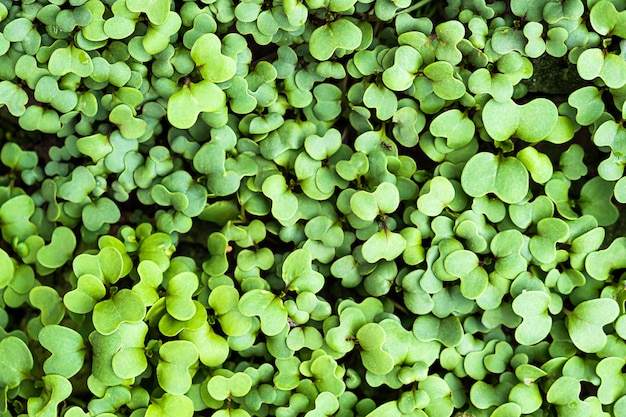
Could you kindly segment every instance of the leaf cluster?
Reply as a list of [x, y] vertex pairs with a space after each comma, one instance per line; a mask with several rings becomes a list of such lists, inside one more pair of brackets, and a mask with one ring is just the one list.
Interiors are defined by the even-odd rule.
[[131, 417], [251, 416], [438, 417], [600, 416], [626, 414], [626, 293], [625, 180], [626, 154], [626, 4], [616, 0], [411, 1], [407, 0], [292, 0], [274, 1], [67, 0], [0, 2], [0, 416]]

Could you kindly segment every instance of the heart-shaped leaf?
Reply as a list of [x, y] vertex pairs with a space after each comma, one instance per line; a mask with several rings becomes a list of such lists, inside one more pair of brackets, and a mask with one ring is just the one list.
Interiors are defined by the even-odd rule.
[[188, 396], [181, 394], [177, 395], [165, 392], [161, 397], [152, 399], [146, 411], [145, 416], [148, 417], [168, 417], [191, 416], [194, 414], [194, 403]]
[[282, 266], [282, 277], [286, 286], [285, 290], [292, 290], [298, 293], [306, 291], [316, 293], [320, 291], [324, 284], [324, 278], [322, 274], [312, 269], [311, 264], [312, 259], [310, 253], [303, 249], [298, 249], [288, 255]]
[[261, 331], [268, 336], [274, 336], [281, 332], [287, 324], [287, 311], [284, 306], [281, 299], [277, 297], [272, 293], [268, 291], [259, 289], [255, 289], [245, 293], [240, 297], [239, 304], [239, 309], [243, 315], [250, 317], [257, 316], [261, 319]]
[[535, 345], [545, 338], [549, 334], [552, 324], [552, 320], [548, 313], [548, 309], [551, 299], [549, 295], [542, 291], [526, 291], [517, 296], [513, 301], [512, 307], [514, 312], [521, 317], [523, 321], [517, 328], [515, 332], [515, 337], [518, 342], [524, 345]]
[[196, 314], [196, 308], [191, 297], [198, 287], [198, 279], [195, 273], [191, 272], [182, 272], [169, 279], [167, 288], [167, 292], [165, 296], [165, 305], [168, 313], [177, 320], [184, 321], [191, 319]]
[[73, 257], [73, 253], [76, 246], [76, 238], [72, 230], [66, 227], [57, 227], [52, 234], [51, 242], [47, 245], [39, 249], [37, 253], [37, 259], [40, 264], [46, 268], [55, 269], [60, 267], [63, 265]]
[[8, 336], [0, 340], [0, 371], [0, 386], [10, 388], [14, 388], [20, 385], [21, 381], [29, 377], [30, 371], [34, 364], [32, 355], [28, 347], [20, 338], [13, 336]]
[[461, 175], [461, 184], [465, 192], [472, 197], [480, 197], [492, 192], [499, 197], [504, 203], [514, 204], [523, 200], [526, 196], [529, 186], [528, 181], [529, 179], [528, 172], [524, 166], [517, 158], [511, 157], [498, 156], [490, 153], [483, 152], [473, 155], [465, 166]]
[[167, 107], [167, 113], [168, 119], [172, 125], [180, 129], [187, 129], [193, 126], [196, 122], [200, 113], [204, 112], [209, 113], [216, 112], [224, 108], [226, 104], [226, 95], [223, 90], [209, 80], [204, 80], [197, 83], [188, 83], [175, 93], [170, 96]]
[[454, 199], [456, 192], [453, 185], [446, 177], [440, 176], [436, 176], [426, 183], [419, 198], [418, 197], [417, 203], [418, 209], [422, 212], [431, 217], [435, 217], [441, 213]]
[[80, 314], [86, 314], [94, 309], [93, 308], [106, 294], [106, 289], [100, 278], [90, 274], [84, 274], [79, 277], [77, 285], [77, 288], [65, 294], [63, 300], [66, 307], [72, 312]]
[[107, 336], [109, 341], [113, 346], [110, 367], [117, 378], [128, 379], [134, 378], [143, 373], [148, 368], [148, 359], [146, 355], [146, 346], [145, 339], [148, 332], [148, 325], [142, 321], [132, 323], [122, 323], [118, 329], [113, 335]]
[[195, 330], [185, 329], [180, 334], [181, 339], [189, 341], [193, 343], [198, 351], [199, 359], [204, 365], [212, 367], [222, 365], [228, 357], [230, 350], [229, 345], [225, 338], [215, 332], [209, 324], [205, 322], [199, 329]]
[[220, 375], [213, 376], [209, 381], [207, 385], [207, 389], [212, 398], [219, 400], [225, 400], [232, 397], [243, 397], [251, 390], [252, 380], [248, 374], [241, 372], [236, 372], [232, 376], [228, 377]]
[[195, 42], [191, 50], [191, 56], [202, 75], [205, 80], [215, 83], [219, 83], [229, 80], [235, 75], [236, 69], [236, 61], [229, 56], [222, 54], [222, 44], [218, 36], [212, 33], [208, 33], [199, 37]]
[[164, 343], [159, 350], [159, 355], [160, 359], [156, 369], [157, 378], [160, 386], [169, 394], [178, 395], [184, 394], [190, 389], [192, 382], [192, 376], [189, 370], [198, 360], [198, 352], [195, 346], [191, 342], [183, 340], [175, 340]]
[[603, 326], [614, 321], [618, 317], [620, 310], [616, 301], [608, 298], [601, 298], [584, 301], [577, 305], [573, 311], [568, 314], [566, 325], [572, 341], [577, 348], [586, 353], [594, 353], [604, 348], [607, 342], [607, 337], [603, 330]]
[[93, 309], [93, 320], [94, 326], [99, 333], [103, 335], [109, 335], [116, 331], [122, 323], [133, 323], [143, 320], [146, 313], [144, 304], [140, 297], [128, 289], [122, 289], [109, 299], [100, 302], [95, 305]]
[[43, 366], [44, 370], [47, 374], [58, 374], [68, 379], [75, 375], [82, 368], [87, 351], [82, 336], [71, 328], [65, 327], [58, 325], [50, 325], [44, 327], [39, 333], [39, 341], [43, 347], [51, 352], [52, 356], [45, 361]]
[[85, 207], [82, 212], [82, 216], [84, 227], [93, 232], [100, 230], [103, 226], [116, 223], [120, 218], [121, 214], [117, 205], [113, 201], [106, 197], [101, 197], [96, 200]]
[[309, 41], [309, 49], [312, 56], [319, 61], [325, 61], [329, 59], [338, 48], [349, 50], [355, 50], [361, 43], [362, 37], [362, 33], [358, 26], [347, 19], [338, 19], [319, 27], [314, 30]]
[[407, 243], [404, 237], [399, 233], [392, 232], [385, 229], [375, 233], [363, 244], [362, 249], [363, 258], [370, 263], [374, 263], [382, 259], [390, 261], [396, 258], [402, 254], [406, 247]]
[[62, 48], [55, 49], [50, 56], [48, 63], [48, 67], [52, 75], [61, 76], [71, 73], [83, 78], [88, 77], [94, 69], [92, 60], [88, 53], [84, 50], [72, 44]]
[[140, 0], [126, 0], [126, 6], [130, 11], [138, 13], [145, 13], [152, 24], [159, 25], [164, 24], [167, 18], [168, 12], [169, 14], [170, 5], [168, 0], [150, 0], [146, 1]]
[[28, 96], [25, 91], [15, 84], [9, 81], [4, 80], [0, 82], [0, 104], [6, 105], [10, 113], [14, 116], [19, 117], [26, 111], [26, 105], [28, 101]]
[[378, 323], [367, 323], [358, 330], [356, 336], [362, 349], [361, 353], [361, 357], [363, 364], [368, 371], [378, 375], [384, 375], [389, 373], [393, 369], [394, 363], [392, 356], [381, 348], [386, 341], [386, 335], [384, 330]]

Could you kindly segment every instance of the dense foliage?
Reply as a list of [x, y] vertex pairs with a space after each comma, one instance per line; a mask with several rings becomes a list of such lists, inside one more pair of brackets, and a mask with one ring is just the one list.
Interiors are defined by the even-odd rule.
[[284, 417], [615, 416], [626, 416], [626, 274], [626, 217], [620, 209], [626, 201], [626, 0], [448, 0], [201, 0], [0, 0], [0, 231], [0, 416], [264, 417]]

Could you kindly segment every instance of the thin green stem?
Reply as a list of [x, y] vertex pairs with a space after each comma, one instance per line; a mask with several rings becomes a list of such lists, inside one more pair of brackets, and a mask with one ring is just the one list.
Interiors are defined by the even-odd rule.
[[408, 8], [403, 10], [396, 13], [396, 16], [400, 14], [406, 13], [410, 13], [423, 7], [432, 2], [432, 0], [422, 0], [420, 1], [414, 5]]

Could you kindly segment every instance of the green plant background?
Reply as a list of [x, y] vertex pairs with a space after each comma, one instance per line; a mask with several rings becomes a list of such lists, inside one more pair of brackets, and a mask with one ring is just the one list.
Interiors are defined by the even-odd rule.
[[246, 0], [171, 1], [167, 0], [0, 0], [0, 368], [0, 416], [277, 417], [626, 416], [626, 274], [626, 179], [626, 2], [621, 0], [447, 0]]

